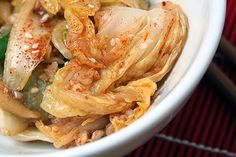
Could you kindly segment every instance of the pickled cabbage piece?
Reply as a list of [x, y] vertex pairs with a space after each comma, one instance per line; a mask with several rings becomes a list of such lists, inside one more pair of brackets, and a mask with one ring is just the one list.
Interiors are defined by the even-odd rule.
[[63, 5], [65, 11], [64, 12], [64, 16], [67, 22], [68, 26], [68, 32], [66, 42], [67, 48], [72, 52], [73, 56], [77, 56], [82, 54], [86, 56], [87, 57], [91, 57], [97, 59], [101, 58], [101, 52], [98, 47], [98, 42], [95, 34], [95, 30], [94, 25], [90, 18], [88, 17], [93, 16], [94, 16], [96, 12], [100, 9], [100, 1], [96, 0], [77, 1], [69, 0], [62, 0], [61, 2]]
[[[97, 11], [99, 10], [101, 5], [99, 0], [73, 1], [75, 0], [40, 0], [41, 3], [45, 10], [50, 13], [55, 14], [61, 9], [59, 8], [63, 8], [65, 20], [66, 20], [68, 28], [68, 33], [66, 39], [66, 45], [68, 49], [72, 54], [74, 56], [81, 54], [83, 54], [89, 57], [99, 58], [99, 57], [101, 53], [98, 48], [97, 39], [96, 41], [95, 31], [93, 23], [89, 17], [94, 16]], [[62, 50], [58, 50], [63, 53], [65, 49], [66, 50], [63, 45]], [[69, 57], [67, 52], [66, 58], [71, 58], [71, 54], [70, 53]], [[55, 44], [55, 39], [54, 42]]]
[[31, 128], [27, 128], [27, 130], [25, 130], [19, 133], [12, 137], [15, 139], [19, 141], [25, 141], [23, 142], [34, 141], [38, 141], [38, 140], [47, 142], [52, 143], [52, 139], [51, 139], [37, 129], [32, 127]]
[[131, 79], [135, 79], [145, 77], [147, 77], [152, 80], [156, 82], [161, 81], [161, 80], [173, 67], [176, 61], [180, 55], [184, 47], [185, 42], [187, 38], [188, 32], [188, 21], [181, 8], [178, 6], [168, 2], [166, 5], [159, 6], [166, 10], [170, 10], [174, 17], [167, 30], [169, 32], [164, 36], [160, 37], [160, 39], [163, 39], [164, 43], [160, 44], [162, 45], [161, 50], [158, 44], [157, 44], [148, 55], [144, 56], [142, 59], [129, 69], [123, 77], [119, 80], [117, 84], [124, 82]]
[[[57, 149], [69, 143], [79, 141], [80, 136], [79, 136], [81, 132], [85, 132], [90, 133], [93, 131], [105, 128], [106, 124], [108, 124], [109, 121], [107, 116], [102, 116], [104, 117], [98, 117], [96, 118], [92, 121], [85, 124], [82, 124], [90, 117], [76, 117], [61, 119], [55, 119], [52, 124], [48, 125], [46, 125], [41, 121], [37, 121], [36, 123], [36, 127], [43, 133], [53, 140], [54, 145]], [[87, 143], [89, 139], [88, 137], [84, 142]], [[95, 116], [90, 116], [93, 117]]]
[[39, 118], [40, 116], [39, 112], [33, 111], [29, 109], [25, 106], [24, 107], [23, 103], [18, 100], [14, 99], [12, 95], [8, 89], [7, 88], [6, 89], [4, 85], [0, 80], [0, 107], [9, 112], [23, 118]]
[[118, 112], [128, 109], [136, 102], [142, 102], [151, 97], [156, 89], [156, 85], [153, 81], [146, 79], [130, 83], [126, 86], [122, 86], [117, 88], [112, 91], [103, 94], [97, 95], [93, 95], [89, 90], [89, 89], [94, 81], [94, 77], [96, 77], [96, 71], [84, 65], [82, 66], [74, 61], [70, 61], [66, 66], [62, 68], [58, 71], [52, 84], [47, 89], [44, 94], [43, 102], [41, 103], [41, 107], [47, 112], [51, 114], [56, 117], [62, 118], [76, 116], [86, 116], [91, 114], [102, 115]]
[[50, 41], [51, 37], [50, 32], [50, 28], [42, 25], [40, 21], [41, 17], [33, 13], [33, 11], [36, 0], [25, 0], [22, 7], [13, 26], [11, 31], [7, 49], [5, 62], [4, 69], [4, 83], [9, 89], [14, 90], [22, 90], [29, 78], [32, 72], [35, 68], [42, 60], [50, 45]]
[[[133, 8], [123, 7], [109, 7], [97, 13], [95, 17], [98, 29], [97, 36], [99, 39], [102, 51], [104, 55], [103, 60], [107, 67], [100, 71], [101, 78], [93, 85], [92, 90], [94, 94], [104, 93], [108, 88], [113, 86], [115, 87], [121, 84], [125, 84], [130, 81], [139, 79], [143, 77], [145, 73], [158, 67], [163, 70], [155, 79], [153, 78], [154, 82], [160, 81], [165, 74], [169, 72], [181, 52], [187, 36], [187, 21], [183, 12], [177, 5], [166, 3], [166, 7], [155, 8], [149, 11], [146, 11]], [[170, 4], [172, 8], [167, 8]], [[157, 65], [161, 63], [161, 66]], [[167, 66], [163, 68], [165, 64]]]
[[0, 107], [0, 133], [4, 135], [11, 136], [13, 136], [27, 129], [28, 125], [28, 121], [26, 119], [22, 118], [19, 117], [11, 113], [6, 111]]
[[39, 0], [41, 5], [47, 10], [47, 12], [51, 13], [52, 14], [56, 14], [61, 8], [61, 6], [59, 2], [61, 1], [57, 0]]
[[67, 24], [66, 21], [59, 21], [57, 25], [54, 28], [52, 34], [52, 40], [53, 44], [66, 59], [71, 59], [73, 56], [71, 52], [70, 52], [66, 46], [66, 38], [68, 33], [68, 29], [66, 27]]
[[[130, 108], [119, 113], [116, 113], [110, 114], [110, 120], [115, 130], [116, 131], [117, 131], [127, 126], [139, 118], [147, 111], [150, 106], [151, 101], [151, 97], [154, 93], [154, 90], [153, 93], [149, 93], [146, 91], [140, 92], [142, 91], [138, 90], [135, 92], [141, 93], [143, 98], [143, 101], [139, 101], [133, 106], [135, 107]], [[141, 84], [144, 83], [140, 80], [143, 80], [141, 79], [137, 81], [131, 82], [132, 83], [137, 83]], [[146, 79], [142, 79], [144, 80], [146, 80]], [[155, 90], [156, 92], [156, 89]]]

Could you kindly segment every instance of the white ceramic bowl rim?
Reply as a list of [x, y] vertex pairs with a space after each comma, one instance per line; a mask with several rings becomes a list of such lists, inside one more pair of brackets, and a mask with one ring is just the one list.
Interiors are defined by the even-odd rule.
[[[40, 157], [42, 156], [47, 157], [56, 156], [60, 157], [73, 156], [81, 155], [79, 156], [92, 156], [101, 153], [106, 150], [114, 148], [119, 146], [123, 143], [130, 139], [134, 139], [141, 135], [147, 129], [152, 129], [154, 125], [158, 124], [160, 121], [160, 116], [156, 114], [159, 109], [163, 110], [164, 114], [169, 115], [170, 108], [178, 108], [181, 104], [176, 105], [175, 101], [180, 102], [183, 102], [185, 98], [198, 83], [204, 74], [209, 64], [213, 57], [217, 47], [215, 43], [219, 43], [220, 38], [223, 27], [225, 15], [226, 1], [224, 0], [217, 0], [210, 2], [212, 11], [209, 12], [209, 18], [207, 30], [204, 36], [198, 53], [195, 60], [190, 66], [181, 80], [172, 90], [160, 103], [157, 107], [153, 108], [148, 114], [146, 114], [128, 127], [125, 128], [116, 133], [95, 142], [84, 145], [79, 147], [47, 153], [34, 154], [18, 155], [14, 155], [10, 154], [6, 155], [1, 154], [2, 157], [17, 157], [21, 156], [28, 157], [26, 156], [36, 157]], [[206, 57], [205, 53], [212, 53]], [[90, 148], [93, 148], [92, 152]], [[215, 33], [220, 33], [216, 35]], [[169, 101], [173, 99], [174, 101]], [[173, 117], [171, 115], [170, 119]], [[142, 124], [142, 127], [139, 125]]]

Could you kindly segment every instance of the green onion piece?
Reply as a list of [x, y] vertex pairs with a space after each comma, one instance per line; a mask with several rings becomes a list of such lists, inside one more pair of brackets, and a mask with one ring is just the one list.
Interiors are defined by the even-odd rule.
[[8, 41], [10, 34], [10, 30], [12, 29], [8, 28], [4, 28], [0, 30], [0, 63], [4, 61], [5, 57], [5, 55], [7, 48]]

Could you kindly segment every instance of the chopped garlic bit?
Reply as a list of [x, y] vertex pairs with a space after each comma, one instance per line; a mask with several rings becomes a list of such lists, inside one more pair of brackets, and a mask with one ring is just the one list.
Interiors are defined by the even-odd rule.
[[130, 116], [134, 115], [134, 111], [131, 109], [130, 109], [126, 111], [125, 114], [126, 115], [129, 117]]
[[[47, 6], [52, 7], [52, 4], [50, 3], [47, 4], [49, 5]], [[47, 1], [48, 1], [49, 0], [47, 0]]]
[[64, 66], [68, 65], [68, 62], [66, 62], [65, 61]]
[[102, 130], [97, 130], [93, 132], [91, 137], [91, 141], [95, 141], [102, 138], [104, 135], [105, 137], [105, 132]]
[[32, 54], [36, 54], [40, 52], [39, 50], [34, 50], [33, 49]]
[[4, 89], [4, 93], [8, 93], [9, 91], [5, 86]]
[[34, 43], [32, 46], [33, 50], [34, 49], [38, 48], [39, 44], [40, 43]]
[[118, 38], [112, 38], [110, 41], [111, 46], [115, 46], [115, 45], [120, 43], [120, 39]]
[[141, 49], [143, 49], [147, 48], [148, 44], [147, 46], [147, 42], [146, 44], [145, 42], [141, 44]]
[[88, 4], [89, 9], [90, 8], [94, 8], [95, 6], [92, 4]]
[[113, 37], [110, 41], [111, 46], [114, 46], [115, 44], [115, 39]]
[[111, 123], [110, 123], [106, 126], [105, 130], [105, 134], [108, 135], [113, 134], [115, 131], [115, 129]]
[[116, 43], [117, 45], [120, 41], [120, 39], [119, 38], [115, 38]]
[[45, 23], [50, 17], [49, 14], [44, 14], [41, 19], [41, 23]]
[[30, 92], [33, 94], [35, 94], [39, 92], [39, 89], [36, 87], [32, 87]]
[[23, 50], [28, 50], [29, 49], [29, 45], [24, 45], [22, 46]]
[[22, 99], [23, 98], [23, 94], [21, 92], [17, 91], [13, 91], [13, 97], [16, 99]]
[[97, 61], [93, 58], [88, 58], [91, 62], [95, 63]]
[[26, 38], [30, 38], [30, 39], [34, 37], [30, 34], [31, 33], [25, 32], [25, 36]]

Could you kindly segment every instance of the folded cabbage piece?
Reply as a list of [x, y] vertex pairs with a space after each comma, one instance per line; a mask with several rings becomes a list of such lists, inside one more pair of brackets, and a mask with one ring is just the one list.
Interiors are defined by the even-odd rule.
[[50, 44], [51, 35], [50, 34], [51, 28], [49, 27], [42, 26], [41, 17], [34, 14], [33, 11], [35, 4], [36, 0], [26, 0], [23, 4], [15, 22], [11, 31], [7, 49], [5, 62], [4, 69], [4, 73], [3, 77], [4, 83], [9, 89], [14, 90], [22, 90], [27, 82], [32, 72], [38, 64], [42, 61], [44, 56], [47, 51]]
[[[53, 123], [49, 125], [45, 125], [42, 121], [37, 121], [36, 123], [36, 127], [43, 133], [49, 137], [53, 142], [55, 147], [58, 148], [72, 142], [77, 142], [78, 145], [83, 143], [83, 144], [88, 142], [89, 140], [88, 134], [96, 130], [103, 129], [109, 121], [107, 116], [100, 117], [92, 116], [90, 118], [88, 117], [76, 117], [60, 119], [54, 119]], [[85, 134], [85, 139], [81, 139], [81, 135]], [[89, 119], [91, 118], [94, 120], [86, 122]]]
[[[93, 23], [89, 17], [94, 16], [97, 11], [99, 10], [101, 5], [99, 0], [86, 0], [84, 1], [80, 0], [76, 1], [72, 0], [40, 0], [41, 4], [48, 13], [55, 14], [57, 13], [63, 8], [65, 20], [66, 20], [68, 28], [68, 31], [66, 37], [66, 41], [65, 43], [67, 47], [66, 49], [62, 44], [58, 45], [58, 44], [54, 45], [57, 47], [61, 45], [61, 47], [65, 50], [59, 49], [59, 51], [67, 58], [72, 58], [72, 57], [82, 53], [87, 56], [95, 58], [99, 58], [100, 52], [98, 48], [97, 41], [95, 34], [95, 31]], [[61, 38], [63, 36], [59, 35], [57, 37]], [[55, 32], [53, 33], [54, 37], [56, 36]], [[58, 27], [63, 27], [63, 24]], [[56, 43], [55, 39], [54, 41], [53, 40], [54, 44]], [[67, 52], [71, 50], [71, 53]]]
[[150, 77], [155, 82], [160, 81], [170, 70], [180, 54], [184, 46], [187, 35], [187, 31], [188, 25], [187, 20], [183, 12], [178, 6], [168, 2], [164, 7], [155, 8], [149, 11], [140, 10], [133, 8], [112, 7], [98, 13], [96, 18], [98, 30], [97, 36], [103, 44], [102, 50], [105, 55], [104, 57], [105, 63], [109, 63], [106, 68], [102, 69], [100, 73], [101, 77], [93, 86], [92, 89], [94, 94], [105, 92], [106, 89], [112, 85], [116, 84], [116, 86], [122, 83], [126, 83], [131, 80], [139, 79], [145, 77]]
[[25, 141], [23, 142], [30, 141], [36, 141], [38, 140], [47, 142], [52, 143], [52, 140], [47, 136], [38, 130], [38, 129], [32, 127], [30, 128], [26, 129], [28, 130], [24, 130], [24, 131], [19, 133], [12, 137], [15, 139], [19, 141]]
[[52, 85], [49, 86], [45, 92], [43, 100], [41, 106], [45, 111], [56, 117], [61, 118], [77, 116], [85, 116], [93, 114], [100, 115], [104, 115], [112, 113], [120, 112], [128, 109], [132, 107], [135, 102], [146, 102], [154, 93], [156, 89], [156, 84], [152, 81], [148, 79], [144, 79], [131, 82], [126, 86], [121, 86], [109, 92], [103, 94], [97, 95], [93, 95], [89, 90], [89, 83], [92, 83], [94, 78], [96, 74], [96, 71], [84, 66], [80, 66], [76, 63], [71, 61], [64, 68], [60, 69], [56, 75]]
[[11, 136], [18, 135], [16, 134], [20, 133], [28, 128], [28, 124], [29, 124], [27, 120], [23, 118], [17, 116], [13, 114], [12, 113], [5, 110], [0, 107], [0, 122], [1, 120], [0, 127], [0, 133], [4, 135]]
[[[155, 46], [150, 49], [147, 54], [142, 56], [141, 59], [131, 66], [120, 79], [110, 86], [118, 86], [127, 82], [127, 81], [134, 80], [142, 78], [148, 78], [153, 81], [156, 82], [160, 81], [173, 67], [183, 48], [187, 38], [188, 30], [188, 22], [186, 17], [180, 7], [172, 3], [169, 2], [164, 5], [158, 5], [159, 7], [164, 9], [170, 11], [170, 15], [171, 19], [170, 23], [165, 26], [168, 28], [162, 28], [162, 33], [164, 34], [159, 34], [158, 38], [159, 38]], [[147, 111], [148, 107], [143, 105], [139, 105], [134, 108], [118, 113], [110, 114], [110, 120], [116, 130], [120, 129], [127, 126], [140, 117]], [[150, 46], [149, 41], [155, 41], [155, 37], [148, 40], [147, 36], [144, 48], [147, 47], [146, 44]], [[163, 21], [167, 22], [166, 20]]]

